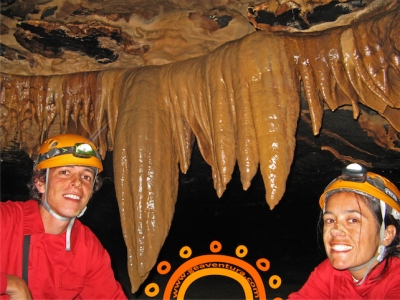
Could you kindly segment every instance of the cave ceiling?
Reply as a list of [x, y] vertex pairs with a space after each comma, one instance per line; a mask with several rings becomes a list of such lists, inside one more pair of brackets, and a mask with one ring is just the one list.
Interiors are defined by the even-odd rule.
[[394, 0], [356, 1], [280, 1], [252, 2], [243, 0], [175, 1], [103, 1], [47, 0], [23, 1], [1, 0], [0, 68], [0, 108], [1, 152], [14, 151], [17, 146], [35, 159], [39, 145], [45, 139], [59, 133], [77, 133], [92, 138], [104, 157], [108, 151], [113, 151], [114, 181], [128, 257], [128, 268], [133, 293], [137, 290], [154, 265], [169, 229], [177, 196], [179, 172], [186, 173], [190, 166], [193, 144], [197, 144], [203, 160], [210, 166], [214, 187], [218, 196], [222, 196], [237, 165], [244, 190], [248, 189], [256, 173], [260, 170], [264, 183], [266, 201], [272, 210], [282, 198], [293, 161], [307, 174], [311, 168], [323, 168], [327, 160], [339, 166], [352, 162], [359, 162], [370, 168], [399, 173], [400, 154], [400, 3]]

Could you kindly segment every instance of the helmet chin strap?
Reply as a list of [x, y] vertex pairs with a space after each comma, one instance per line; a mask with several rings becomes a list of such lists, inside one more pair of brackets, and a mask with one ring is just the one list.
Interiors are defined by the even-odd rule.
[[[47, 199], [49, 171], [49, 167], [46, 170], [46, 175], [45, 190], [44, 197], [43, 201], [41, 201], [42, 206], [55, 218], [58, 220], [63, 221], [70, 221], [67, 228], [66, 235], [66, 251], [70, 251], [71, 249], [71, 233], [73, 225], [76, 219], [76, 217], [64, 217], [59, 215], [51, 209], [51, 208], [48, 203]], [[83, 210], [79, 213], [78, 218], [82, 216], [88, 207], [86, 205]]]
[[386, 248], [382, 243], [384, 239], [385, 229], [385, 223], [386, 205], [384, 201], [380, 201], [380, 205], [382, 217], [382, 223], [380, 229], [380, 241], [379, 246], [377, 250], [377, 254], [373, 257], [367, 262], [359, 266], [351, 268], [349, 268], [349, 271], [355, 271], [365, 268], [363, 267], [367, 267], [363, 277], [360, 281], [355, 284], [359, 287], [365, 280], [370, 271], [372, 265], [376, 260], [379, 263], [383, 260], [385, 256]]

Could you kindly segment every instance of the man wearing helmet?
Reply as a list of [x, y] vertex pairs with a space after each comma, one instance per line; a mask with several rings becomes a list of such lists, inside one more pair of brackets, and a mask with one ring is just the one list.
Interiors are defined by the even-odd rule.
[[400, 238], [400, 192], [395, 185], [385, 178], [372, 172], [367, 172], [365, 168], [358, 164], [351, 164], [343, 169], [342, 175], [338, 177], [329, 184], [320, 198], [320, 205], [322, 210], [321, 219], [323, 223], [323, 239], [326, 253], [328, 258], [316, 267], [303, 287], [298, 292], [290, 294], [288, 299], [400, 299]]
[[40, 201], [31, 200], [24, 202], [16, 202], [10, 201], [0, 204], [0, 241], [1, 245], [0, 276], [0, 298], [27, 299], [126, 299], [121, 286], [115, 279], [108, 254], [92, 231], [76, 219], [84, 213], [87, 204], [92, 195], [101, 185], [97, 176], [103, 169], [100, 157], [94, 144], [89, 140], [78, 135], [64, 134], [45, 140], [39, 151], [30, 185], [32, 198]]

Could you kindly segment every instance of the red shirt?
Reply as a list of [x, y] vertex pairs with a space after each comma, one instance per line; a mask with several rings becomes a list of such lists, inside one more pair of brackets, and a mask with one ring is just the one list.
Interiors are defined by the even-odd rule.
[[71, 251], [65, 251], [66, 233], [59, 235], [46, 234], [39, 211], [38, 201], [30, 200], [26, 202], [18, 202], [10, 201], [0, 204], [0, 291], [0, 299], [9, 299], [8, 295], [4, 295], [6, 288], [6, 274], [22, 277], [22, 267], [23, 239], [24, 235], [31, 235], [28, 269], [28, 285], [34, 299], [127, 299], [120, 285], [115, 279], [108, 254], [92, 231], [78, 220], [76, 220], [71, 233]]
[[400, 299], [400, 258], [396, 257], [389, 258], [389, 266], [387, 272], [380, 279], [375, 279], [383, 270], [386, 260], [376, 266], [370, 273], [362, 284], [358, 287], [354, 282], [351, 273], [347, 270], [342, 271], [334, 269], [328, 259], [324, 260], [320, 265], [319, 264], [311, 274], [304, 286], [298, 292], [290, 294], [288, 299], [377, 299]]

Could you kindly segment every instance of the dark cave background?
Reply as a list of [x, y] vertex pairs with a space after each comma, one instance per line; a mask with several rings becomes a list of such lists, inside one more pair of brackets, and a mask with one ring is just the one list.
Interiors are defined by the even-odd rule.
[[[223, 245], [220, 254], [235, 256], [236, 246], [245, 245], [248, 249], [248, 255], [242, 259], [254, 266], [257, 259], [266, 257], [272, 265], [267, 272], [259, 272], [263, 280], [268, 300], [277, 297], [285, 299], [290, 292], [298, 290], [307, 279], [314, 267], [326, 257], [318, 233], [318, 220], [320, 212], [317, 200], [327, 184], [340, 173], [342, 168], [353, 161], [340, 161], [329, 152], [321, 150], [321, 145], [328, 145], [339, 151], [340, 154], [372, 164], [371, 171], [381, 174], [400, 187], [400, 153], [379, 147], [360, 127], [357, 121], [352, 119], [352, 111], [340, 110], [335, 112], [325, 112], [323, 129], [337, 134], [355, 146], [367, 151], [373, 155], [357, 151], [355, 148], [322, 132], [319, 136], [313, 136], [309, 124], [300, 119], [298, 125], [296, 150], [284, 197], [272, 211], [266, 203], [264, 186], [260, 171], [254, 178], [251, 186], [247, 191], [243, 191], [240, 181], [240, 174], [236, 166], [232, 179], [222, 197], [218, 198], [213, 187], [211, 168], [205, 163], [195, 143], [190, 167], [187, 174], [180, 174], [178, 197], [170, 232], [159, 255], [159, 261], [169, 261], [173, 271], [166, 275], [159, 275], [154, 268], [137, 293], [131, 294], [126, 262], [126, 250], [122, 235], [119, 213], [113, 182], [112, 152], [108, 152], [104, 162], [105, 168], [103, 172], [104, 184], [89, 202], [88, 209], [81, 221], [92, 229], [110, 254], [115, 275], [130, 299], [162, 299], [164, 289], [172, 272], [185, 261], [179, 255], [180, 248], [188, 245], [193, 251], [192, 257], [210, 253], [210, 242], [217, 240]], [[29, 198], [26, 185], [30, 178], [33, 164], [31, 158], [16, 146], [6, 148], [1, 154], [1, 201], [12, 200], [25, 200]], [[222, 276], [208, 276], [192, 282], [185, 295], [185, 299], [245, 299], [242, 287], [233, 280]], [[149, 282], [156, 282], [160, 288], [159, 294], [154, 298], [150, 298], [144, 293], [144, 289]], [[281, 286], [275, 290], [269, 287], [268, 280], [273, 275], [279, 275], [282, 280]]]

